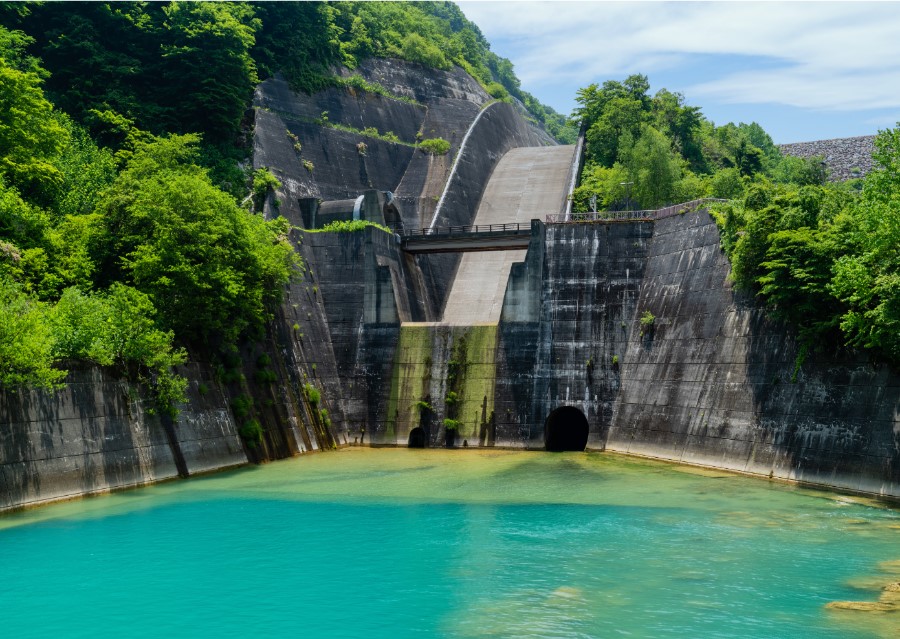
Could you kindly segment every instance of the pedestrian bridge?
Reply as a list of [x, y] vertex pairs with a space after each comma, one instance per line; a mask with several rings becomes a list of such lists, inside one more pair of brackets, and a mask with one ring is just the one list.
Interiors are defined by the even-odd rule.
[[399, 234], [401, 250], [413, 254], [492, 251], [504, 251], [518, 249], [527, 249], [531, 236], [531, 222], [514, 222], [510, 223], [487, 224], [416, 229]]

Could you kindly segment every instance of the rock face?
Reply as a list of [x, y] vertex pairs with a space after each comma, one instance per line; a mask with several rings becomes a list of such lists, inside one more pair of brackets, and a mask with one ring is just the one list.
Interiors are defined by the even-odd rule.
[[841, 181], [863, 177], [871, 171], [874, 165], [872, 157], [875, 136], [854, 137], [777, 145], [783, 154], [805, 158], [822, 157], [826, 163], [830, 181]]

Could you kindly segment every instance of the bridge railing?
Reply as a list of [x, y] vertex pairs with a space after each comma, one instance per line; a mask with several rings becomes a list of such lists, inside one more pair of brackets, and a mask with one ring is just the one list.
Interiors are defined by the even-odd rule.
[[546, 216], [546, 222], [555, 224], [566, 223], [575, 223], [601, 221], [652, 221], [669, 217], [700, 208], [710, 203], [728, 201], [720, 198], [702, 198], [654, 210], [626, 211], [608, 211], [577, 213], [573, 211], [569, 219], [565, 219], [565, 214], [552, 214]]
[[474, 233], [500, 232], [519, 232], [526, 231], [530, 232], [531, 226], [530, 222], [521, 223], [517, 222], [513, 223], [491, 224], [439, 227], [404, 230], [394, 230], [399, 236], [412, 238], [471, 234]]

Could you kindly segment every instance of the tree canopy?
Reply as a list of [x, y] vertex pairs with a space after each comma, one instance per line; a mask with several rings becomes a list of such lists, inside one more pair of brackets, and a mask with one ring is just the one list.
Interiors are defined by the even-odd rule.
[[[157, 136], [137, 127], [134, 121], [111, 110], [88, 110], [107, 125], [101, 138], [111, 140], [117, 151], [99, 146], [87, 129], [56, 108], [43, 90], [47, 72], [25, 52], [29, 36], [0, 27], [0, 82], [3, 88], [0, 118], [0, 386], [56, 387], [64, 375], [65, 362], [82, 361], [113, 367], [118, 373], [150, 385], [161, 409], [169, 411], [182, 399], [185, 383], [173, 368], [185, 360], [183, 346], [227, 350], [245, 335], [259, 332], [299, 262], [287, 240], [288, 226], [284, 220], [269, 221], [238, 205], [233, 196], [217, 187], [201, 164], [199, 134]], [[179, 55], [191, 55], [191, 41], [232, 33], [234, 46], [247, 48], [251, 42], [239, 26], [239, 9], [180, 5], [169, 8], [173, 24], [183, 18], [178, 11], [200, 11], [206, 18], [186, 18]], [[124, 19], [134, 7], [123, 6], [117, 19]]]

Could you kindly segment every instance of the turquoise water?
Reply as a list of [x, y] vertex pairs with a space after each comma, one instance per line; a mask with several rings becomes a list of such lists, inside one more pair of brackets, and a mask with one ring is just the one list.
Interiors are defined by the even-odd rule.
[[4, 637], [293, 637], [316, 638], [483, 637], [876, 638], [900, 636], [900, 615], [826, 610], [824, 605], [833, 600], [876, 601], [882, 584], [900, 579], [900, 513], [866, 501], [730, 475], [599, 454], [351, 449], [328, 454], [312, 455], [230, 473], [48, 507], [0, 518], [0, 626]]

